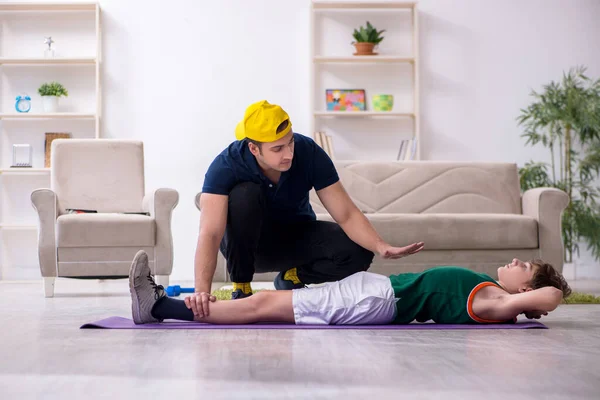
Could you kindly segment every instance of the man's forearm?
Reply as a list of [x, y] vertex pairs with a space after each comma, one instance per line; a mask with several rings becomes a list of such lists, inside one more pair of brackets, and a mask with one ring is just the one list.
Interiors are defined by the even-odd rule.
[[378, 253], [380, 246], [386, 244], [376, 231], [372, 224], [360, 210], [357, 209], [352, 212], [347, 219], [339, 224], [351, 240], [363, 247], [375, 253]]
[[204, 235], [200, 234], [195, 256], [195, 293], [205, 292], [210, 293], [212, 280], [216, 269], [219, 240], [215, 236]]

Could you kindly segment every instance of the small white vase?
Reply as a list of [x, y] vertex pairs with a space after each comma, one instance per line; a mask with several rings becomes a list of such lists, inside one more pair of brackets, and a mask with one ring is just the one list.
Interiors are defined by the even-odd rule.
[[60, 99], [56, 96], [42, 96], [43, 108], [46, 113], [54, 113], [58, 112], [58, 99]]

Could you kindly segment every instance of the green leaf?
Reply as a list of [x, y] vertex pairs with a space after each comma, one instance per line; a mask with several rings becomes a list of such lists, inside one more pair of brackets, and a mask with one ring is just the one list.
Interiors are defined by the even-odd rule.
[[38, 93], [42, 96], [58, 96], [56, 97], [64, 96], [68, 96], [68, 92], [66, 88], [61, 84], [57, 82], [52, 82], [48, 83], [43, 83], [38, 89]]
[[[521, 108], [516, 119], [517, 124], [523, 130], [520, 136], [525, 140], [525, 145], [541, 145], [550, 150], [551, 163], [538, 163], [531, 161], [519, 170], [519, 179], [522, 190], [545, 186], [558, 188], [571, 195], [571, 201], [564, 212], [562, 222], [562, 232], [565, 249], [565, 259], [568, 260], [579, 251], [579, 242], [584, 241], [596, 259], [600, 261], [600, 211], [597, 203], [600, 196], [600, 189], [597, 184], [600, 173], [600, 79], [592, 79], [587, 75], [585, 66], [576, 66], [562, 73], [561, 79], [542, 85], [542, 90], [530, 92], [531, 102], [528, 106]], [[567, 154], [571, 161], [567, 163]], [[556, 168], [560, 169], [555, 176]]]
[[522, 191], [525, 191], [533, 188], [542, 187], [546, 187], [553, 186], [549, 178], [547, 170], [548, 166], [546, 163], [541, 163], [529, 162], [523, 167], [518, 170], [520, 184]]
[[358, 29], [354, 29], [353, 36], [356, 42], [364, 42], [378, 44], [384, 39], [381, 35], [386, 30], [377, 31], [375, 27], [368, 21], [366, 23], [366, 28], [361, 25]]

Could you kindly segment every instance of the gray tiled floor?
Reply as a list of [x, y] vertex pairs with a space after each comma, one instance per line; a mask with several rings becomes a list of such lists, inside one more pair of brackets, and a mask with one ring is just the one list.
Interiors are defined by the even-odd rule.
[[57, 297], [50, 299], [43, 298], [40, 283], [0, 283], [0, 306], [5, 317], [0, 327], [0, 399], [57, 398], [153, 398], [268, 399], [295, 398], [308, 399], [357, 398], [381, 399], [385, 398], [502, 399], [538, 398], [543, 399], [598, 399], [600, 389], [600, 306], [586, 305], [562, 306], [543, 321], [552, 329], [546, 330], [514, 331], [308, 331], [298, 330], [122, 331], [78, 330], [82, 323], [114, 315], [129, 316], [129, 297], [125, 281], [103, 283], [60, 280], [57, 284]]

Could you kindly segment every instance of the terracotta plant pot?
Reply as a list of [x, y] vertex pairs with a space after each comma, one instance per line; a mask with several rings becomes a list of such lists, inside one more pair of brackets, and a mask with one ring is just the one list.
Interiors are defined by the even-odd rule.
[[356, 55], [375, 55], [378, 53], [374, 53], [373, 50], [376, 44], [372, 43], [362, 42], [356, 42], [358, 43], [354, 43], [354, 45], [356, 49], [356, 53], [353, 54]]

